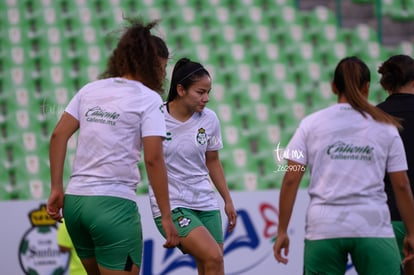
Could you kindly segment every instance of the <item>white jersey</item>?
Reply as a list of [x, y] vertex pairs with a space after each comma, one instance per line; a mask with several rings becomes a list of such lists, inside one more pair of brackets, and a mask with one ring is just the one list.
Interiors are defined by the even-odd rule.
[[[194, 113], [192, 117], [185, 122], [181, 122], [172, 117], [168, 112], [166, 106], [163, 106], [167, 130], [167, 136], [163, 144], [164, 153], [168, 176], [171, 210], [180, 207], [190, 208], [196, 210], [214, 210], [219, 209], [216, 193], [209, 178], [209, 173], [206, 163], [206, 159], [205, 155], [207, 151], [215, 151], [222, 148], [222, 144], [220, 126], [217, 116], [212, 110], [206, 108], [201, 112]], [[152, 212], [154, 217], [161, 216], [151, 185], [149, 189]]]
[[377, 122], [368, 115], [366, 119], [347, 103], [332, 106], [310, 115], [303, 120], [286, 148], [285, 153], [286, 158], [308, 166], [310, 170], [310, 184], [308, 190], [311, 199], [307, 212], [305, 237], [310, 240], [346, 237], [394, 237], [390, 221], [390, 214], [387, 206], [383, 180], [385, 171], [393, 172], [408, 170], [403, 145], [397, 130], [394, 126]]
[[76, 153], [73, 165], [72, 175], [66, 190], [66, 194], [83, 195], [102, 195], [120, 197], [136, 201], [136, 187], [141, 178], [137, 165], [141, 158], [142, 142], [142, 137], [151, 136], [160, 136], [165, 137], [165, 121], [161, 110], [162, 102], [161, 96], [139, 82], [120, 78], [110, 78], [93, 82], [86, 85], [76, 94], [68, 105], [65, 111], [78, 120], [80, 124]]

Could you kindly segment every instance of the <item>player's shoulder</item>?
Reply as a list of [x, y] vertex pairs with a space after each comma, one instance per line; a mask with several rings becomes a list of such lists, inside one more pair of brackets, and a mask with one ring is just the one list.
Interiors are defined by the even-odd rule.
[[100, 79], [96, 80], [89, 82], [85, 84], [80, 88], [78, 92], [80, 93], [87, 92], [87, 91], [95, 89], [95, 88], [105, 86], [108, 81], [108, 79]]
[[211, 109], [207, 107], [205, 107], [201, 113], [204, 117], [205, 116], [213, 118], [217, 118], [217, 114]]

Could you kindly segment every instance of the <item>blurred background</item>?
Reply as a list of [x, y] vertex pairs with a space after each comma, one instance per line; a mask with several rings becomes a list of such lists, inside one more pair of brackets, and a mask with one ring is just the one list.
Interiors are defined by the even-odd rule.
[[[172, 55], [168, 68], [168, 77], [177, 58], [186, 56], [204, 64], [212, 74], [213, 84], [209, 107], [216, 111], [221, 122], [224, 145], [221, 155], [229, 186], [233, 190], [249, 191], [279, 188], [283, 173], [274, 173], [279, 160], [276, 148], [283, 149], [301, 120], [305, 115], [334, 103], [335, 99], [330, 90], [330, 82], [335, 65], [344, 56], [357, 55], [370, 66], [372, 77], [370, 100], [374, 105], [387, 97], [378, 82], [377, 66], [390, 56], [399, 53], [413, 55], [414, 21], [414, 2], [409, 0], [149, 0], [2, 0], [0, 7], [0, 201], [46, 199], [49, 194], [48, 146], [50, 134], [68, 102], [80, 87], [96, 78], [105, 68], [107, 59], [114, 45], [106, 38], [122, 28], [123, 16], [142, 16], [148, 19], [161, 19], [157, 32], [166, 40]], [[65, 179], [69, 177], [76, 144], [76, 136], [69, 142]], [[137, 193], [144, 194], [148, 191], [145, 170], [140, 166], [144, 179]], [[301, 186], [307, 188], [307, 176]]]

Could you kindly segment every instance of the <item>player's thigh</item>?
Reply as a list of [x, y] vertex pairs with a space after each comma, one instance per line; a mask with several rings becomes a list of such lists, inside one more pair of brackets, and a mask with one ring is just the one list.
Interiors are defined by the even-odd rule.
[[203, 225], [195, 228], [186, 236], [180, 238], [180, 242], [182, 246], [184, 251], [192, 255], [199, 260], [204, 261], [211, 259], [218, 259], [223, 257], [223, 253], [220, 245], [216, 241], [207, 229]]
[[222, 223], [221, 214], [219, 210], [215, 210], [211, 211], [201, 211], [197, 214], [201, 222], [204, 226], [210, 233], [216, 241], [219, 244], [223, 244], [224, 240], [223, 239], [223, 234]]
[[[179, 207], [172, 210], [171, 215], [172, 220], [177, 230], [179, 237], [185, 237], [195, 228], [203, 225], [193, 210], [188, 209]], [[162, 225], [162, 221], [161, 217], [154, 218], [154, 220], [157, 227], [161, 234], [166, 237], [164, 229]]]
[[[180, 244], [178, 248], [184, 253], [189, 253], [196, 257], [211, 257], [213, 253], [216, 255], [222, 253], [220, 247], [222, 247], [218, 242], [222, 241], [221, 231], [222, 231], [221, 227], [213, 229], [212, 226], [219, 216], [214, 212], [209, 214], [207, 210], [200, 218], [201, 211], [198, 211], [186, 208], [177, 208], [172, 210], [171, 215], [179, 236], [180, 238]], [[163, 236], [165, 237], [165, 233], [162, 227], [161, 218], [159, 217], [154, 219], [157, 227]], [[203, 250], [208, 253], [201, 255]], [[204, 223], [206, 223], [208, 227], [206, 227]]]

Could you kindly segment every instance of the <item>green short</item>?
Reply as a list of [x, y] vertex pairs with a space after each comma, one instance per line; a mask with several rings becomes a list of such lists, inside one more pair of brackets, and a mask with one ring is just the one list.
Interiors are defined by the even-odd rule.
[[360, 274], [393, 275], [400, 275], [402, 269], [401, 260], [398, 252], [398, 248], [394, 238], [334, 238], [336, 239], [313, 240], [305, 240], [304, 263], [304, 275], [341, 275], [345, 274], [349, 254], [356, 271]]
[[77, 252], [80, 258], [91, 258], [95, 257], [99, 265], [105, 268], [113, 270], [130, 270], [135, 263], [140, 268], [142, 259], [142, 245], [143, 241], [142, 236], [141, 219], [136, 202], [126, 199], [107, 196], [85, 196], [65, 195], [64, 206], [64, 216], [68, 231]]
[[[222, 244], [223, 242], [223, 235], [221, 215], [219, 210], [207, 211], [202, 211], [185, 208], [175, 208], [175, 209], [171, 211], [173, 221], [175, 225], [178, 232], [179, 237], [184, 237], [188, 235], [193, 229], [200, 226], [204, 226], [210, 233], [217, 243]], [[154, 219], [157, 227], [161, 233], [165, 238], [165, 233], [161, 221], [161, 216]]]
[[406, 235], [406, 230], [403, 222], [401, 221], [393, 221], [392, 224], [396, 240], [399, 250], [401, 258], [402, 259], [406, 258], [405, 257], [403, 251], [403, 245], [404, 239]]

